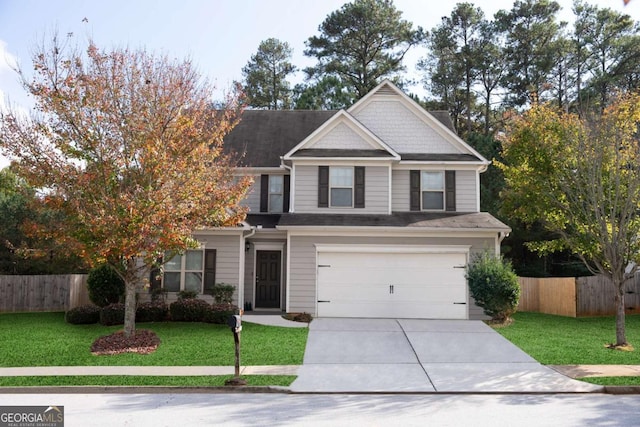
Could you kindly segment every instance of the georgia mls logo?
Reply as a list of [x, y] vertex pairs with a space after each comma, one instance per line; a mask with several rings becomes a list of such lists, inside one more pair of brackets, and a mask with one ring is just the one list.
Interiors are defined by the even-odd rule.
[[64, 406], [0, 406], [0, 427], [64, 427]]

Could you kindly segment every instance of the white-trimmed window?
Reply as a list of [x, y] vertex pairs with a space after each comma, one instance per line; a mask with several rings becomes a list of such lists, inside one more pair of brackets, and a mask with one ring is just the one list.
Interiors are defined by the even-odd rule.
[[279, 213], [283, 212], [284, 190], [284, 176], [280, 175], [269, 175], [269, 206], [268, 211], [270, 212]]
[[354, 167], [330, 167], [330, 179], [329, 183], [330, 193], [330, 207], [353, 207], [354, 173]]
[[441, 211], [445, 209], [445, 185], [444, 172], [440, 171], [422, 171], [421, 178], [421, 196], [422, 210], [439, 210]]
[[[203, 276], [204, 266], [203, 258], [204, 254], [204, 250], [187, 250], [183, 255], [177, 254], [164, 264], [163, 288], [167, 291], [172, 292], [178, 292], [184, 290], [202, 293]], [[170, 256], [169, 253], [164, 256]]]

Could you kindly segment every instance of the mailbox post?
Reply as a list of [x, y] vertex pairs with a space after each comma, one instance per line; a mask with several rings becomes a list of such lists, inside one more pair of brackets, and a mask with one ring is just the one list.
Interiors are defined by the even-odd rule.
[[225, 385], [232, 385], [236, 386], [243, 385], [247, 385], [246, 381], [240, 378], [240, 333], [242, 329], [241, 319], [241, 315], [233, 315], [228, 318], [227, 323], [234, 335], [235, 351], [235, 374], [234, 378], [229, 380], [225, 381]]

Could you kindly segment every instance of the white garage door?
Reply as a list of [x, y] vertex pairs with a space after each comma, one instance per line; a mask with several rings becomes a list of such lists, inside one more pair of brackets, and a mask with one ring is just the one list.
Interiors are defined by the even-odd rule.
[[358, 317], [465, 319], [468, 317], [466, 304], [467, 298], [465, 273], [466, 253], [418, 253], [346, 252], [332, 251], [330, 252], [318, 252], [318, 296], [317, 313], [319, 317]]

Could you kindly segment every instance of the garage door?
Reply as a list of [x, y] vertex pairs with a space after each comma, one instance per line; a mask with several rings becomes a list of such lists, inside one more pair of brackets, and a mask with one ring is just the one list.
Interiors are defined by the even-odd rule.
[[329, 252], [318, 252], [318, 296], [317, 313], [319, 317], [358, 317], [467, 319], [468, 316], [466, 303], [467, 297], [465, 273], [466, 253], [403, 253], [333, 251]]

